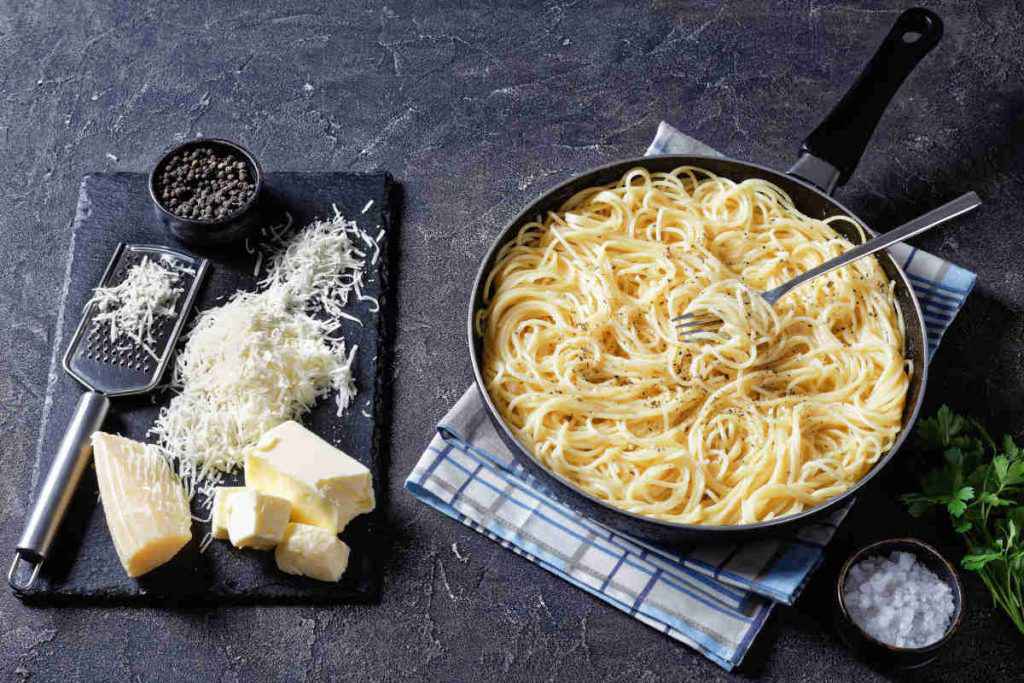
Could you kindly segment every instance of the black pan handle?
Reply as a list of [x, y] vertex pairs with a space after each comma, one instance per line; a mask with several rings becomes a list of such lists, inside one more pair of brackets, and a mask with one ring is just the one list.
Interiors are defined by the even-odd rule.
[[941, 39], [944, 25], [936, 14], [924, 8], [911, 8], [902, 13], [878, 49], [847, 93], [803, 143], [800, 158], [789, 172], [810, 182], [828, 193], [848, 180], [854, 171], [887, 105], [905, 79], [918, 63]]

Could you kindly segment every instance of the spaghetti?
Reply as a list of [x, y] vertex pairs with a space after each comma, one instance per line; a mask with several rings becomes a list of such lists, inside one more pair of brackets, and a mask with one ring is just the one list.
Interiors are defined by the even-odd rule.
[[[799, 213], [787, 193], [761, 178], [736, 182], [695, 167], [680, 167], [667, 174], [633, 168], [617, 182], [580, 191], [555, 212], [524, 225], [499, 253], [485, 286], [484, 306], [475, 321], [484, 341], [483, 372], [487, 390], [507, 424], [546, 467], [595, 497], [627, 511], [654, 518], [692, 524], [747, 524], [799, 513], [838, 495], [865, 476], [898, 436], [911, 367], [904, 355], [904, 327], [891, 284], [874, 258], [864, 258], [795, 289], [770, 309], [752, 291], [766, 291], [852, 247], [831, 226], [847, 217], [816, 220]], [[679, 339], [671, 319], [685, 312], [704, 311], [724, 321], [714, 342], [696, 343]]]

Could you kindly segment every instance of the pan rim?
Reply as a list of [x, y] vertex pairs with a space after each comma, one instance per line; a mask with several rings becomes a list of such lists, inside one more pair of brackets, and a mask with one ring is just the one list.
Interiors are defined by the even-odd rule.
[[[670, 160], [678, 165], [729, 162], [763, 174], [762, 178], [774, 182], [778, 177], [801, 186], [826, 200], [855, 221], [871, 237], [878, 234], [840, 201], [800, 178], [763, 165], [724, 156], [661, 154], [622, 159], [587, 169], [572, 176], [537, 195], [503, 226], [480, 261], [471, 292], [467, 325], [467, 338], [475, 385], [492, 422], [498, 428], [505, 442], [510, 441], [536, 466], [554, 481], [605, 510], [643, 525], [648, 524], [683, 534], [694, 535], [706, 532], [710, 536], [736, 536], [793, 525], [823, 514], [849, 500], [880, 473], [892, 460], [908, 438], [916, 421], [923, 401], [928, 379], [927, 332], [920, 303], [906, 273], [887, 250], [874, 256], [888, 262], [899, 276], [899, 283], [909, 295], [919, 337], [922, 341], [922, 362], [915, 365], [914, 372], [920, 374], [920, 389], [909, 412], [894, 443], [862, 478], [841, 494], [816, 506], [794, 514], [750, 524], [724, 525], [690, 524], [655, 518], [624, 510], [594, 496], [543, 464], [527, 446], [520, 441], [496, 408], [486, 388], [481, 369], [482, 359], [475, 343], [475, 316], [482, 293], [482, 287], [491, 269], [498, 250], [507, 242], [509, 233], [537, 212], [537, 206], [571, 186], [616, 168], [645, 167], [653, 161]], [[905, 345], [909, 348], [911, 335], [906, 334]], [[900, 309], [908, 326], [907, 311]]]

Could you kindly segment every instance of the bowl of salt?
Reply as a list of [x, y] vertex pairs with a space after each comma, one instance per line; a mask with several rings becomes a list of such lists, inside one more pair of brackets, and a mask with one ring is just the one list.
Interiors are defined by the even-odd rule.
[[843, 643], [868, 662], [881, 668], [908, 669], [923, 666], [931, 662], [959, 628], [963, 609], [963, 588], [955, 569], [936, 549], [921, 541], [909, 537], [881, 541], [862, 548], [851, 556], [840, 571], [837, 582], [836, 626]]

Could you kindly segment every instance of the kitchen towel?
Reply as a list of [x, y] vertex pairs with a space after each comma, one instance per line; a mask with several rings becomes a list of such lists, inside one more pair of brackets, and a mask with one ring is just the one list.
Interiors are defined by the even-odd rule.
[[[809, 523], [793, 531], [791, 538], [707, 547], [662, 548], [612, 530], [572, 510], [552, 496], [547, 487], [519, 466], [492, 426], [475, 387], [470, 387], [438, 425], [437, 432], [405, 483], [406, 488], [421, 501], [671, 637], [691, 646], [728, 671], [739, 664], [776, 603], [792, 604], [823, 557], [823, 550], [850, 507], [843, 507], [821, 521]], [[926, 315], [930, 351], [934, 351], [974, 284], [976, 275], [931, 255], [901, 244], [892, 250], [910, 277]], [[665, 153], [719, 155], [716, 151], [662, 122], [647, 155]]]

